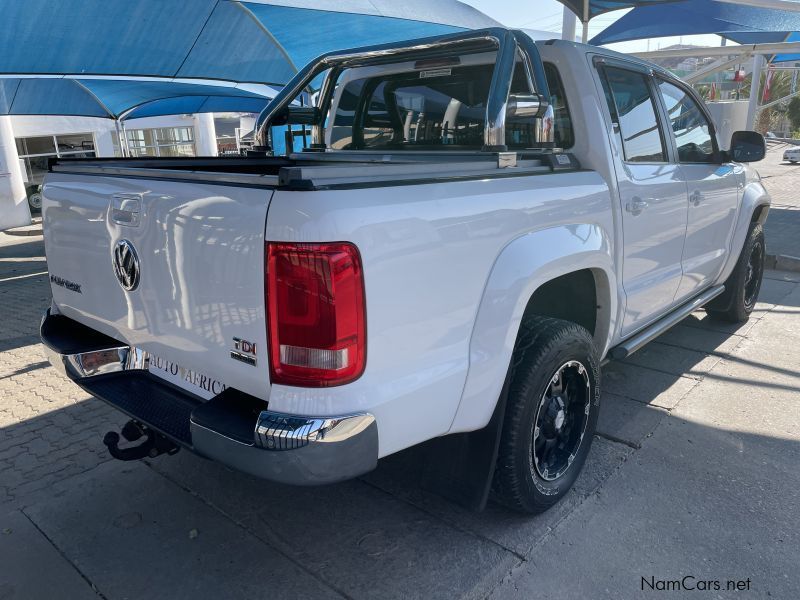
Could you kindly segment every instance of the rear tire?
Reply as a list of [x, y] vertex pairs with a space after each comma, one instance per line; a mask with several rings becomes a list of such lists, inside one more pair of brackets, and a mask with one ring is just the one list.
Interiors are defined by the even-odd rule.
[[731, 322], [742, 322], [747, 321], [755, 306], [760, 289], [764, 270], [765, 250], [765, 240], [762, 225], [758, 223], [752, 223], [748, 235], [735, 267], [725, 284], [725, 292], [707, 306], [706, 311], [714, 317]]
[[589, 452], [599, 412], [600, 382], [599, 361], [591, 334], [584, 328], [574, 323], [552, 318], [535, 316], [526, 320], [521, 327], [512, 361], [510, 383], [493, 487], [499, 500], [514, 510], [534, 514], [548, 509], [564, 496], [576, 480]]

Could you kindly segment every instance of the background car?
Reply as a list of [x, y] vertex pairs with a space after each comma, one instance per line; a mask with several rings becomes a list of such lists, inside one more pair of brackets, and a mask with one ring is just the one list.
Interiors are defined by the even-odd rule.
[[783, 155], [783, 160], [788, 161], [793, 164], [797, 163], [800, 159], [800, 147], [794, 147], [786, 150]]

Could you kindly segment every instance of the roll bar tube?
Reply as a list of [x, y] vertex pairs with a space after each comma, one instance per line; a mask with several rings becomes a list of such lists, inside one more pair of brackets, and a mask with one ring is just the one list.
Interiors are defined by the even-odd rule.
[[549, 103], [549, 91], [538, 50], [530, 38], [521, 31], [501, 28], [487, 28], [467, 32], [326, 53], [313, 60], [300, 70], [259, 114], [255, 125], [257, 145], [270, 149], [269, 132], [271, 122], [286, 107], [318, 76], [326, 70], [332, 70], [323, 81], [319, 96], [321, 122], [312, 125], [312, 147], [324, 148], [324, 122], [336, 80], [343, 69], [399, 59], [410, 60], [435, 50], [442, 51], [454, 46], [472, 46], [488, 42], [497, 48], [496, 64], [491, 83], [486, 112], [486, 125], [484, 133], [484, 150], [496, 151], [505, 149], [505, 121], [508, 98], [518, 51], [522, 54], [530, 70], [537, 92]]

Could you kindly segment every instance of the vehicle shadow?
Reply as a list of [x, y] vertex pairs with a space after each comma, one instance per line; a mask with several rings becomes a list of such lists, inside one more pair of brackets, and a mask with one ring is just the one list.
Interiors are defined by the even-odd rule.
[[[258, 480], [187, 453], [132, 463], [106, 462], [97, 453], [104, 424], [91, 411], [94, 400], [87, 400], [3, 429], [0, 439], [26, 437], [25, 447], [41, 463], [15, 489], [30, 489], [5, 507], [22, 507], [26, 515], [105, 597], [135, 596], [185, 597], [190, 589], [201, 589], [194, 597], [229, 597], [231, 590], [255, 594], [266, 585], [276, 597], [293, 597], [315, 581], [349, 598], [484, 597], [516, 566], [536, 570], [541, 562], [550, 565], [535, 577], [539, 591], [558, 585], [597, 585], [598, 578], [575, 572], [572, 558], [594, 565], [590, 571], [636, 582], [649, 563], [642, 565], [642, 549], [657, 549], [660, 569], [679, 572], [708, 559], [730, 570], [780, 583], [791, 564], [800, 558], [798, 531], [786, 524], [796, 522], [798, 506], [790, 500], [800, 482], [800, 447], [796, 439], [711, 426], [707, 423], [671, 416], [622, 472], [620, 468], [634, 450], [596, 438], [591, 460], [576, 489], [551, 511], [535, 517], [518, 515], [492, 503], [482, 514], [468, 512], [425, 492], [409, 481], [403, 471], [414, 468], [407, 452], [383, 461], [376, 472], [359, 480], [317, 488], [297, 488]], [[48, 436], [56, 425], [71, 439], [84, 436], [79, 453], [68, 456]], [[774, 532], [780, 532], [782, 553], [743, 552], [742, 548], [768, 545]], [[575, 527], [584, 530], [591, 549], [573, 539]], [[631, 545], [625, 532], [636, 531], [637, 545]], [[747, 515], [748, 527], [740, 527], [743, 515]], [[11, 484], [4, 470], [3, 485]]]

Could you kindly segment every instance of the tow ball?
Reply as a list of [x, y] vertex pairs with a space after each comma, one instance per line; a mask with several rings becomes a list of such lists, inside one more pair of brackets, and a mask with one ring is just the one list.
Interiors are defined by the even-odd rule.
[[111, 456], [119, 460], [126, 461], [139, 460], [145, 458], [154, 458], [162, 454], [175, 455], [181, 448], [164, 436], [134, 420], [130, 420], [121, 429], [122, 436], [130, 443], [145, 438], [139, 445], [123, 448], [119, 448], [120, 434], [112, 430], [104, 435], [103, 442], [108, 449]]

